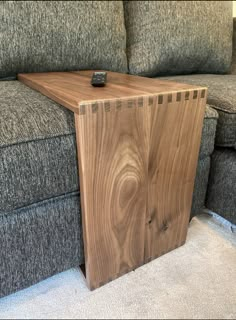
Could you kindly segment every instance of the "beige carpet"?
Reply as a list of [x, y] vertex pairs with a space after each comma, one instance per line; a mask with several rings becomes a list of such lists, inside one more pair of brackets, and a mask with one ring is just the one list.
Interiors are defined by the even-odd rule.
[[79, 271], [75, 269], [62, 273], [16, 294], [0, 299], [0, 318], [96, 318], [123, 318], [142, 319], [146, 318], [155, 319], [182, 318], [192, 319], [201, 318], [236, 319], [236, 234], [226, 227], [220, 225], [213, 217], [203, 215], [193, 219], [189, 228], [187, 243], [182, 247], [169, 253], [99, 289], [89, 292]]

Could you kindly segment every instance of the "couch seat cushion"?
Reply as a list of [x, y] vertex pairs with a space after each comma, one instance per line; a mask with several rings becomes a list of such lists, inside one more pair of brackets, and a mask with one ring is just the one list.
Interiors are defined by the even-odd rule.
[[0, 284], [0, 298], [4, 296], [23, 289], [49, 277], [57, 273], [80, 265], [84, 263], [84, 259], [79, 194], [75, 192], [52, 198], [21, 208], [12, 211], [12, 215], [0, 215]]
[[229, 148], [216, 148], [212, 156], [211, 161], [211, 166], [208, 185], [207, 198], [206, 204], [207, 208], [221, 215], [236, 225], [236, 150]]
[[212, 105], [217, 111], [219, 115], [216, 134], [216, 146], [235, 147], [236, 149], [236, 75], [219, 75], [203, 74], [201, 75], [190, 75], [169, 77], [165, 77], [165, 79], [186, 83], [200, 85], [208, 87], [208, 103]]
[[0, 190], [0, 213], [7, 213], [12, 210], [49, 198], [78, 190], [78, 184], [77, 165], [74, 120], [73, 113], [42, 95], [17, 81], [0, 81]]
[[[0, 214], [6, 214], [16, 209], [47, 199], [65, 194], [71, 192], [78, 191], [79, 187], [78, 179], [75, 132], [73, 113], [39, 93], [29, 88], [23, 84], [17, 81], [0, 81], [0, 195]], [[207, 106], [204, 124], [200, 158], [204, 158], [212, 152], [214, 145], [213, 140], [208, 138], [214, 135], [217, 119], [217, 115], [215, 111]]]

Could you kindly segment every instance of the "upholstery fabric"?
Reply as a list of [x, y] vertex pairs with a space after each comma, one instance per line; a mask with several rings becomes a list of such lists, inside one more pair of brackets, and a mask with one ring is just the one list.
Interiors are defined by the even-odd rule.
[[208, 103], [216, 109], [219, 115], [218, 123], [216, 133], [216, 146], [234, 147], [236, 144], [236, 75], [214, 75], [210, 74], [204, 75], [190, 75], [171, 77], [166, 77], [161, 79], [164, 79], [186, 83], [200, 85], [208, 87]]
[[69, 192], [78, 191], [78, 180], [75, 135], [68, 135], [59, 137], [37, 141], [32, 141], [0, 149], [0, 174], [1, 178], [0, 185], [0, 215], [3, 213], [11, 213], [11, 210], [25, 206], [33, 203]]
[[124, 5], [125, 13], [125, 21], [127, 33], [127, 51], [129, 70], [131, 74], [136, 74], [149, 76], [162, 75], [200, 73], [224, 73], [229, 72], [232, 54], [232, 34], [233, 30], [232, 7], [232, 1], [125, 1]]
[[85, 69], [103, 69], [123, 72], [127, 72], [126, 43], [126, 36], [122, 1], [0, 1], [0, 41], [1, 45], [0, 56], [0, 78], [14, 76], [18, 73], [56, 71], [63, 71]]
[[30, 88], [18, 81], [0, 81], [0, 87], [0, 146], [1, 148], [16, 144], [37, 140], [51, 138], [57, 136], [68, 135], [74, 132], [74, 114], [40, 93]]
[[[11, 214], [12, 210], [19, 208], [50, 198], [78, 190], [79, 189], [74, 122], [73, 113], [39, 93], [31, 89], [17, 81], [0, 81], [0, 174], [1, 178], [0, 183], [0, 214]], [[200, 158], [210, 155], [213, 149], [217, 114], [207, 106], [204, 124], [201, 148], [200, 154]]]
[[206, 109], [204, 119], [203, 127], [202, 132], [202, 136], [199, 154], [199, 158], [202, 159], [212, 154], [212, 153], [214, 149], [215, 137], [217, 124], [218, 118], [218, 112], [211, 107], [212, 106], [206, 105]]
[[200, 148], [198, 165], [197, 168], [194, 188], [192, 204], [191, 213], [191, 217], [192, 217], [200, 213], [205, 206], [206, 195], [210, 168], [210, 161], [211, 163], [210, 156], [214, 150], [214, 145], [216, 129], [218, 117], [218, 112], [208, 105], [207, 104], [206, 108], [203, 127], [201, 144]]
[[234, 149], [226, 148], [221, 148], [216, 150], [215, 150], [212, 156], [211, 166], [207, 196], [207, 203], [206, 201], [207, 208], [221, 215], [236, 225], [236, 152]]
[[42, 95], [17, 81], [2, 82], [0, 84], [0, 193], [0, 214], [10, 212], [13, 210], [33, 203], [69, 192], [78, 191], [78, 184], [77, 163], [74, 122], [73, 113]]
[[31, 285], [57, 273], [73, 267], [77, 267], [84, 262], [79, 196], [78, 193], [73, 193], [55, 198], [13, 211], [10, 215], [0, 215], [0, 283], [0, 297], [4, 296]]
[[231, 70], [231, 74], [236, 74], [236, 18], [233, 18], [233, 48], [232, 59]]
[[[230, 147], [235, 145], [236, 143], [236, 100], [235, 102], [235, 113], [228, 113], [217, 110], [219, 115], [219, 118], [217, 126], [216, 139], [216, 145], [219, 146]], [[236, 90], [236, 85], [235, 88]]]
[[210, 169], [210, 158], [209, 156], [199, 160], [198, 163], [196, 174], [194, 189], [193, 196], [191, 212], [191, 217], [192, 217], [201, 213], [201, 212], [205, 206], [205, 202], [207, 189], [209, 173]]

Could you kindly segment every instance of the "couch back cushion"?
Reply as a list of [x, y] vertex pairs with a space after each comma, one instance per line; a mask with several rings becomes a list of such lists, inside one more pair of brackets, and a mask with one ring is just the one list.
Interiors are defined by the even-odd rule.
[[0, 1], [0, 78], [4, 78], [14, 76], [18, 73], [77, 70], [82, 69], [103, 69], [122, 72], [127, 72], [126, 43], [126, 34], [124, 22], [124, 18], [123, 5], [122, 1]]
[[124, 1], [125, 15], [125, 19], [127, 34], [127, 53], [130, 73], [149, 76], [179, 74], [202, 73], [225, 73], [229, 71], [232, 53], [232, 1]]

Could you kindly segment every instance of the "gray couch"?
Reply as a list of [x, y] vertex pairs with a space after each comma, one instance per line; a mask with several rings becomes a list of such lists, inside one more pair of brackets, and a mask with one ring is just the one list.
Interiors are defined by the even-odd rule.
[[[27, 87], [16, 80], [17, 73], [89, 69], [104, 69], [156, 77], [208, 86], [209, 90], [208, 104], [205, 115], [201, 145], [193, 198], [192, 216], [198, 214], [206, 207], [236, 224], [236, 78], [234, 64], [230, 73], [232, 46], [232, 3], [221, 1], [208, 5], [208, 1], [194, 2], [143, 2], [126, 1], [123, 8], [122, 1], [79, 2], [47, 1], [25, 1], [10, 2], [0, 1], [0, 18], [3, 22], [0, 27], [0, 211], [0, 296], [4, 296], [29, 286], [43, 279], [69, 268], [78, 266], [84, 262], [80, 204], [80, 194], [77, 173], [77, 163], [74, 122], [72, 113], [39, 93]], [[181, 48], [185, 39], [191, 39], [187, 44], [190, 49], [180, 53], [174, 52], [176, 48]], [[185, 20], [191, 33], [182, 34], [181, 28], [186, 31], [186, 26]], [[199, 16], [206, 20], [199, 24]], [[161, 25], [156, 20], [162, 17]], [[151, 29], [143, 31], [143, 27]], [[137, 18], [141, 13], [142, 19]]]

